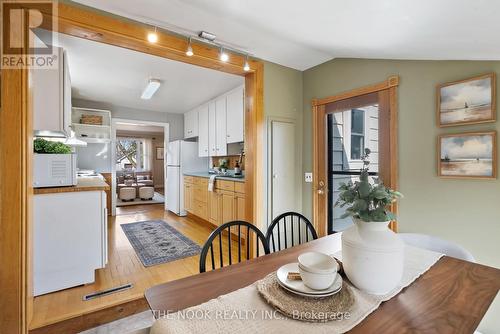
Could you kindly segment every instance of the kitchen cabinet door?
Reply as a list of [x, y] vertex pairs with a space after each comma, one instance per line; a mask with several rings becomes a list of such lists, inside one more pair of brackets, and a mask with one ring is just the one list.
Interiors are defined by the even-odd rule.
[[30, 74], [33, 88], [33, 129], [35, 133], [40, 132], [50, 132], [50, 135], [62, 137], [66, 137], [70, 136], [71, 117], [71, 83], [69, 73], [68, 63], [66, 54], [62, 48], [56, 48], [58, 53], [58, 65], [57, 69], [43, 70], [31, 70]]
[[199, 157], [209, 157], [209, 105], [205, 104], [199, 108], [198, 113], [199, 124], [198, 127], [198, 151]]
[[195, 109], [184, 114], [184, 135], [186, 139], [189, 138], [197, 137], [198, 135], [198, 111], [199, 110]]
[[191, 213], [192, 213], [193, 209], [193, 185], [188, 183], [185, 183], [184, 186], [184, 206], [185, 210]]
[[208, 138], [209, 150], [209, 156], [215, 156], [217, 155], [216, 146], [216, 123], [217, 125], [216, 116], [216, 105], [215, 101], [211, 101], [208, 105], [208, 111], [209, 115], [208, 128], [209, 134]]
[[216, 99], [215, 103], [216, 115], [216, 129], [215, 133], [216, 137], [216, 156], [223, 156], [227, 155], [227, 123], [226, 114], [227, 116], [226, 109], [226, 96]]
[[222, 194], [215, 190], [209, 193], [208, 203], [209, 207], [208, 213], [209, 217], [209, 222], [217, 226], [221, 225], [222, 219], [221, 215], [222, 211]]
[[236, 220], [240, 220], [247, 221], [246, 216], [245, 205], [246, 203], [244, 194], [241, 194], [235, 193], [235, 218]]
[[235, 197], [233, 192], [227, 192], [223, 191], [221, 192], [222, 196], [222, 213], [221, 215], [222, 219], [222, 223], [224, 223], [235, 220], [235, 204], [234, 197]]
[[241, 86], [231, 92], [227, 96], [227, 143], [235, 143], [244, 141], [244, 90], [243, 86]]

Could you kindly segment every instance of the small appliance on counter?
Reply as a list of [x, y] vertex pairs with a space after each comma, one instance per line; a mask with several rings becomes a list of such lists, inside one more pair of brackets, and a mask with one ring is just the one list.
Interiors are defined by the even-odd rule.
[[51, 187], [72, 186], [77, 185], [77, 174], [76, 169], [77, 161], [77, 157], [75, 153], [65, 154], [41, 154], [35, 153], [33, 163], [33, 188]]

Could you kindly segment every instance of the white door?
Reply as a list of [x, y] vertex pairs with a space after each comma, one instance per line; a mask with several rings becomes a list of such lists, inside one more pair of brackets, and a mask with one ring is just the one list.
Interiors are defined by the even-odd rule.
[[209, 157], [209, 108], [208, 104], [204, 104], [206, 105], [201, 106], [199, 110], [199, 125], [198, 134], [199, 132], [198, 141], [198, 157]]
[[215, 103], [216, 115], [216, 156], [225, 156], [227, 153], [227, 137], [226, 100], [225, 96], [217, 99]]
[[209, 141], [208, 139], [209, 147], [209, 156], [216, 156], [216, 112], [215, 101], [211, 101], [208, 105], [209, 121], [208, 120]]
[[272, 219], [285, 212], [290, 211], [298, 211], [296, 205], [295, 186], [296, 182], [295, 149], [295, 127], [294, 123], [276, 121], [272, 121], [271, 128], [271, 138], [272, 142], [271, 147], [271, 178], [272, 176], [271, 189], [272, 198], [271, 209]]
[[227, 143], [235, 143], [244, 141], [244, 90], [243, 86], [241, 86], [231, 92], [227, 96]]

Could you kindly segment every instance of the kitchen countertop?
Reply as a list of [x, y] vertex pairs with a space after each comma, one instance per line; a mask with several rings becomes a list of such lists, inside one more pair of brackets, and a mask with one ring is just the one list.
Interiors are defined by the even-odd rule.
[[40, 188], [34, 188], [34, 194], [42, 194], [61, 193], [70, 192], [93, 191], [105, 191], [110, 189], [109, 185], [105, 181], [101, 174], [100, 176], [94, 176], [90, 177], [86, 176], [81, 176], [77, 177], [77, 185], [75, 186], [54, 187]]
[[[206, 178], [210, 178], [211, 175], [215, 175], [207, 172], [185, 172], [184, 175], [186, 176], [201, 177]], [[245, 182], [245, 176], [236, 178], [235, 177], [219, 176], [218, 174], [216, 179], [223, 180], [225, 180], [237, 182]]]

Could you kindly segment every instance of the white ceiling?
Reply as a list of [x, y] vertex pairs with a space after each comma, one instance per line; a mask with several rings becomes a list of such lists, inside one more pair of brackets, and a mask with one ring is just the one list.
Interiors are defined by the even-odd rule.
[[403, 59], [431, 59], [492, 60], [500, 59], [500, 44], [497, 36], [500, 29], [500, 1], [492, 0], [272, 0], [141, 0], [140, 4], [135, 0], [76, 0], [80, 3], [144, 22], [174, 26], [194, 31], [205, 30], [214, 33], [223, 41], [238, 45], [260, 58], [297, 69], [303, 70], [337, 57]]
[[[243, 83], [242, 77], [137, 52], [117, 47], [65, 35], [59, 34], [57, 44], [63, 47], [67, 52], [72, 85], [72, 96], [77, 98], [108, 103], [112, 105], [159, 112], [183, 113]], [[162, 83], [159, 89], [150, 100], [142, 100], [140, 97], [150, 77], [160, 79]]]

